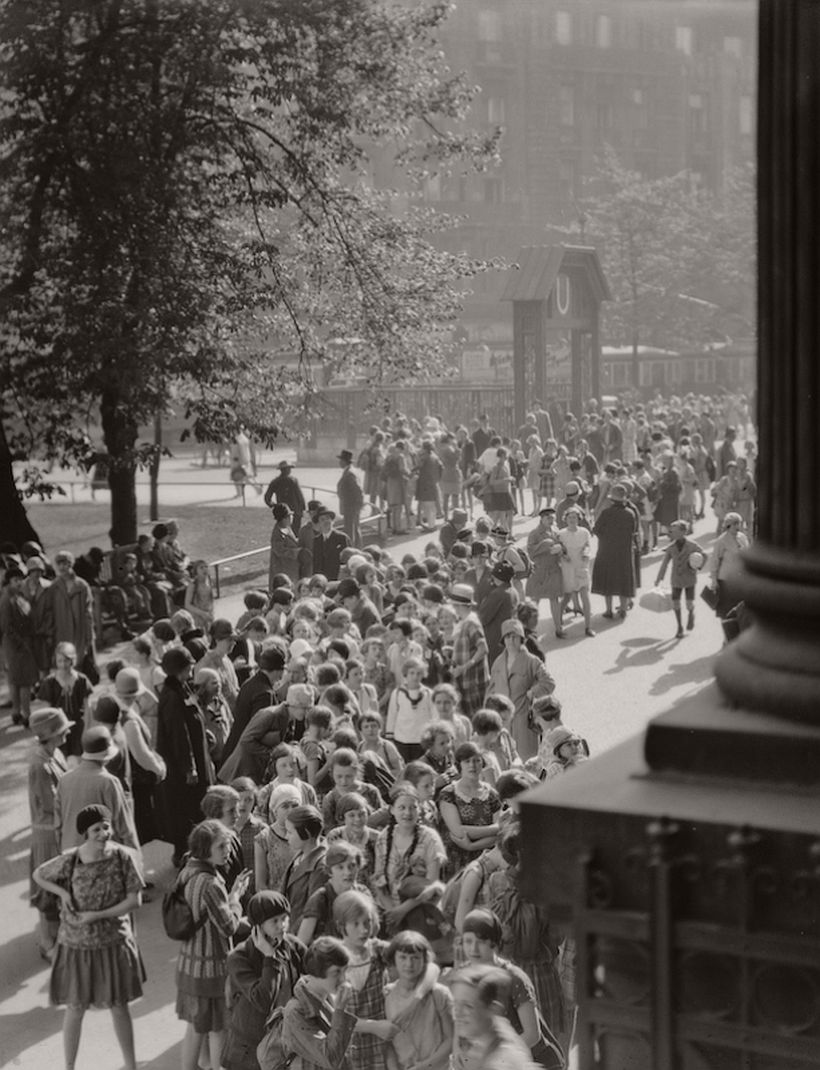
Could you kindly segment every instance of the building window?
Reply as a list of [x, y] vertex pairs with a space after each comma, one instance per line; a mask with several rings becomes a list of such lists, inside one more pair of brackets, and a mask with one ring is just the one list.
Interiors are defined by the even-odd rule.
[[741, 135], [751, 135], [753, 132], [753, 117], [752, 98], [747, 95], [739, 97], [739, 126]]
[[742, 41], [740, 37], [730, 36], [725, 36], [723, 43], [723, 49], [725, 54], [733, 56], [739, 59], [742, 57]]
[[633, 88], [631, 98], [633, 107], [634, 125], [636, 129], [643, 130], [647, 129], [649, 124], [648, 119], [648, 110], [645, 90], [641, 88]]
[[505, 109], [505, 101], [503, 97], [491, 97], [487, 98], [487, 114], [488, 122], [493, 123], [502, 123], [506, 120]]
[[703, 134], [708, 131], [709, 121], [708, 111], [705, 98], [700, 94], [690, 94], [689, 99], [689, 108], [690, 130], [693, 134]]
[[596, 105], [596, 127], [600, 130], [610, 130], [614, 123], [614, 112], [612, 104], [608, 101], [599, 101]]
[[688, 56], [692, 56], [693, 42], [693, 32], [690, 26], [677, 26], [675, 33], [675, 48]]
[[559, 87], [559, 113], [561, 126], [574, 126], [575, 122], [575, 89], [573, 86], [563, 85]]
[[576, 193], [576, 165], [574, 160], [561, 160], [559, 163], [559, 184], [562, 198], [566, 200], [574, 200]]
[[503, 202], [503, 182], [501, 178], [497, 177], [486, 177], [484, 180], [484, 202], [491, 204], [499, 204]]
[[596, 46], [600, 48], [610, 48], [612, 44], [612, 23], [610, 17], [606, 15], [598, 15], [596, 19], [595, 30], [595, 38]]
[[499, 12], [492, 10], [481, 10], [478, 15], [478, 36], [480, 41], [487, 42], [498, 42], [500, 39], [500, 21]]
[[556, 10], [555, 35], [557, 43], [563, 45], [568, 45], [572, 44], [573, 35], [572, 30], [572, 15], [569, 11]]
[[611, 385], [614, 387], [624, 387], [630, 385], [630, 368], [628, 364], [623, 362], [614, 362], [612, 365], [612, 380]]

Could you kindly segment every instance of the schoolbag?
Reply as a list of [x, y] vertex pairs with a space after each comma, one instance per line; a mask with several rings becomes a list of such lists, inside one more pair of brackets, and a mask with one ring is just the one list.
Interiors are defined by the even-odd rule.
[[162, 916], [164, 929], [169, 938], [180, 941], [189, 941], [204, 924], [208, 914], [204, 910], [199, 920], [195, 919], [192, 907], [186, 898], [184, 890], [186, 884], [179, 875], [171, 888], [164, 894], [162, 902]]
[[516, 574], [518, 578], [529, 578], [532, 574], [533, 568], [531, 559], [527, 551], [520, 547], [516, 547], [516, 551], [521, 559], [523, 568], [523, 571], [520, 571]]
[[288, 1070], [296, 1058], [296, 1053], [286, 1051], [282, 1040], [284, 1008], [280, 1006], [275, 1008], [266, 1026], [266, 1031], [256, 1049], [256, 1057], [259, 1064], [260, 1070]]

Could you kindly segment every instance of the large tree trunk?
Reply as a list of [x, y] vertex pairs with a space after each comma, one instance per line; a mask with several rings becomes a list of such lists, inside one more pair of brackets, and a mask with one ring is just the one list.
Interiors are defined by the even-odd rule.
[[40, 537], [31, 524], [17, 488], [12, 467], [12, 458], [2, 421], [0, 421], [0, 542], [9, 542], [20, 548], [24, 542], [33, 541], [40, 543]]
[[109, 534], [113, 546], [129, 545], [137, 541], [136, 469], [135, 448], [138, 436], [138, 426], [129, 413], [127, 405], [116, 391], [105, 391], [101, 400], [101, 422], [109, 469], [108, 479], [111, 496], [111, 526]]

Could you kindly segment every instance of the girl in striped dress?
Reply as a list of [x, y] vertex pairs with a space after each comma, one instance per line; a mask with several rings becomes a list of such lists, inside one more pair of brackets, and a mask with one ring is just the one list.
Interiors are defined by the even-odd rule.
[[182, 943], [176, 967], [176, 1013], [187, 1025], [182, 1051], [182, 1070], [197, 1070], [199, 1054], [203, 1041], [208, 1043], [211, 1066], [220, 1067], [226, 1027], [225, 985], [227, 973], [226, 965], [230, 939], [238, 928], [242, 914], [240, 901], [248, 887], [250, 875], [246, 870], [237, 878], [229, 895], [218, 867], [226, 865], [229, 853], [231, 832], [219, 821], [211, 819], [202, 822], [193, 829], [188, 840], [189, 858], [180, 875], [185, 897], [199, 926], [189, 940]]

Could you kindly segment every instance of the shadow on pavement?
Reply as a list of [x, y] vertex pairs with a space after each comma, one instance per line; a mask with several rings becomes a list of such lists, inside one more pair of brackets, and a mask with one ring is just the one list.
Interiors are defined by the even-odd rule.
[[715, 659], [717, 652], [699, 659], [670, 665], [666, 673], [657, 679], [650, 689], [650, 694], [655, 695], [663, 694], [676, 687], [686, 684], [695, 684], [705, 681], [713, 676]]
[[662, 660], [665, 656], [679, 641], [674, 638], [659, 640], [655, 637], [651, 638], [642, 637], [625, 640], [622, 644], [623, 649], [617, 656], [615, 663], [612, 667], [604, 671], [604, 675], [613, 675], [630, 668], [641, 668], [652, 665]]

